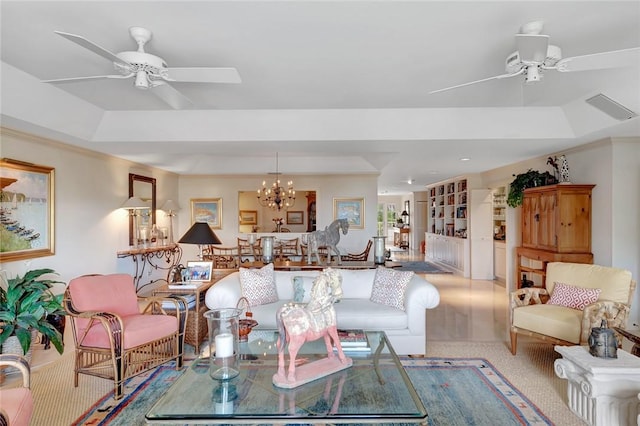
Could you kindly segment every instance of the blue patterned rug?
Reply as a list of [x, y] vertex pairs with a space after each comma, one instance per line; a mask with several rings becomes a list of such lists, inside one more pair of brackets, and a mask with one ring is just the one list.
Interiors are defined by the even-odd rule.
[[396, 263], [402, 264], [399, 270], [403, 270], [412, 271], [419, 273], [432, 274], [451, 274], [452, 272], [443, 269], [434, 263], [430, 262], [416, 261], [409, 261], [403, 262], [401, 261]]
[[[486, 360], [481, 358], [414, 358], [402, 357], [402, 362], [429, 414], [429, 425], [463, 426], [472, 425], [553, 425], [545, 415]], [[152, 405], [181, 374], [169, 364], [131, 379], [127, 383], [125, 397], [116, 403], [112, 398], [113, 393], [107, 394], [84, 414], [73, 423], [73, 425], [91, 425], [128, 426], [145, 425], [145, 415]]]

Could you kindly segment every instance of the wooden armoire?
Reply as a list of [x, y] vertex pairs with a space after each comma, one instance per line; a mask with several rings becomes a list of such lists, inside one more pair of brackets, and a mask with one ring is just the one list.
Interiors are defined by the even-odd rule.
[[[536, 284], [544, 286], [546, 274], [546, 265], [551, 262], [593, 263], [593, 256], [591, 249], [591, 193], [594, 185], [557, 184], [526, 189], [523, 197], [521, 226], [522, 234], [522, 245], [516, 249], [517, 266], [516, 271], [516, 280], [518, 288], [522, 287], [523, 276], [531, 274], [541, 277]], [[539, 267], [523, 265], [523, 259], [540, 262], [543, 266]]]

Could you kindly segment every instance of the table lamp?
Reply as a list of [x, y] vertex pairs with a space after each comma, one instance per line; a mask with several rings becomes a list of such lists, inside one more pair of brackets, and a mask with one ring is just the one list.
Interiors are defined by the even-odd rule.
[[169, 227], [168, 244], [174, 244], [173, 223], [173, 217], [176, 216], [176, 212], [180, 209], [178, 204], [174, 200], [168, 199], [163, 205], [161, 209], [166, 212], [166, 214], [169, 218]]
[[191, 227], [182, 237], [177, 243], [193, 244], [197, 244], [199, 248], [199, 259], [202, 260], [202, 245], [221, 244], [221, 242], [208, 224], [204, 222], [196, 222]]
[[138, 248], [139, 241], [140, 237], [140, 233], [138, 219], [138, 210], [149, 209], [150, 207], [149, 203], [144, 201], [138, 197], [132, 196], [125, 201], [121, 206], [122, 210], [123, 209], [129, 210], [129, 213], [132, 218], [132, 236], [132, 245], [136, 248]]

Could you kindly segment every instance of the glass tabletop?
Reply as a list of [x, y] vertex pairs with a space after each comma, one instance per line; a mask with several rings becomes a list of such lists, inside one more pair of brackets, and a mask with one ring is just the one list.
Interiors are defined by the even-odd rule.
[[[353, 365], [346, 369], [292, 389], [283, 389], [272, 385], [272, 379], [277, 369], [276, 331], [254, 330], [249, 335], [249, 341], [241, 344], [240, 375], [229, 382], [219, 382], [209, 377], [209, 358], [202, 357], [195, 360], [182, 375], [155, 404], [146, 416], [147, 423], [299, 423], [325, 421], [336, 423], [385, 423], [389, 422], [420, 423], [426, 422], [427, 413], [411, 382], [383, 332], [373, 331], [367, 332], [370, 350], [345, 350], [345, 354], [353, 359]], [[302, 362], [310, 362], [326, 357], [325, 343], [322, 339], [304, 344], [297, 358]]]

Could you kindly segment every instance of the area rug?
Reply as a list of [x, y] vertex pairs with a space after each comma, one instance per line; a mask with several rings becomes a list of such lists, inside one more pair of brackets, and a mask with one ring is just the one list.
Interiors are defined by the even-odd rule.
[[401, 266], [398, 270], [404, 270], [427, 274], [451, 274], [452, 272], [446, 270], [431, 262], [413, 261], [407, 261], [403, 262], [398, 262]]
[[[514, 425], [553, 424], [548, 418], [485, 359], [479, 358], [414, 358], [402, 357], [402, 362], [429, 414], [429, 425], [445, 425], [449, 426], [464, 425]], [[108, 393], [94, 404], [90, 409], [76, 420], [72, 425], [91, 425], [128, 426], [145, 424], [145, 414], [155, 402], [182, 373], [168, 364], [155, 370], [130, 379], [126, 386], [126, 396], [116, 403], [112, 398], [113, 393]]]

